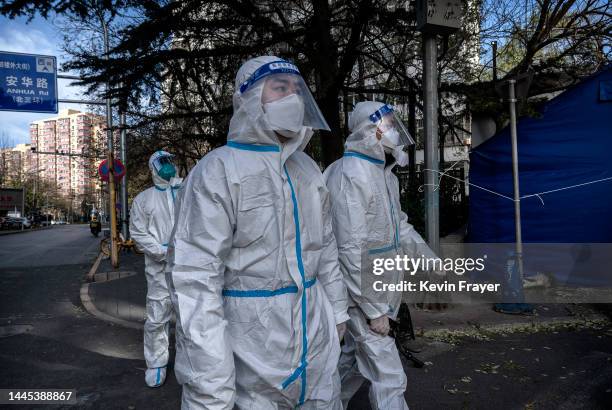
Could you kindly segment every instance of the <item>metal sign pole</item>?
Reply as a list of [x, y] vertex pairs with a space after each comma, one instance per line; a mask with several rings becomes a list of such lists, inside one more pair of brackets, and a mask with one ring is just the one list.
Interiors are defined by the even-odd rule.
[[[110, 91], [110, 84], [107, 80], [106, 85], [106, 91], [107, 95], [106, 102], [107, 129], [108, 147], [109, 186], [109, 201], [110, 223], [111, 241], [110, 245], [111, 263], [114, 268], [117, 268], [119, 265], [117, 245], [117, 225], [116, 202], [116, 197], [114, 175], [114, 158], [113, 151], [114, 149], [112, 127], [112, 109], [111, 100], [109, 95]], [[109, 47], [108, 32], [107, 24], [104, 20], [103, 16], [100, 17], [104, 35], [105, 60], [108, 60]]]
[[424, 125], [425, 147], [425, 167], [428, 171], [425, 174], [426, 231], [427, 239], [430, 247], [434, 252], [439, 253], [439, 191], [436, 187], [437, 182], [437, 172], [439, 168], [438, 153], [438, 124], [437, 51], [436, 34], [424, 33], [424, 60], [423, 64], [424, 86]]
[[[127, 170], [123, 177], [123, 181], [121, 184], [121, 198], [122, 232], [125, 241], [129, 239], [128, 218], [128, 212], [127, 201], [128, 197], [127, 192]], [[121, 129], [120, 134], [120, 158], [127, 169], [126, 137], [126, 116], [125, 112], [120, 112], [120, 125]]]
[[456, 31], [461, 27], [462, 5], [459, 0], [416, 0], [417, 29], [423, 33], [423, 47], [424, 51], [423, 66], [424, 122], [425, 150], [425, 167], [427, 171], [425, 175], [426, 189], [425, 193], [426, 211], [426, 234], [429, 245], [434, 252], [440, 253], [439, 224], [439, 190], [437, 184], [439, 165], [439, 148], [438, 111], [439, 105], [437, 59], [437, 49], [436, 34], [443, 34], [447, 35]]
[[522, 286], [524, 276], [523, 269], [523, 252], [522, 239], [521, 222], [520, 199], [518, 160], [517, 133], [516, 104], [517, 100], [515, 94], [515, 88], [516, 80], [511, 79], [508, 81], [509, 91], [510, 128], [511, 134], [512, 156], [513, 184], [514, 190], [515, 229], [516, 235], [516, 258], [518, 265], [519, 276], [521, 285]]

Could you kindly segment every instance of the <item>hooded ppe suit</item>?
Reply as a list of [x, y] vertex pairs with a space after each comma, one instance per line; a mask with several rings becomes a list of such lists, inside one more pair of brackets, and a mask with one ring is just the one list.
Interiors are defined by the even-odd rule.
[[[185, 184], [169, 253], [171, 267], [168, 276], [172, 298], [177, 314], [177, 353], [175, 367], [177, 379], [183, 387], [182, 408], [232, 409], [234, 404], [241, 409], [292, 409], [299, 405], [305, 409], [341, 409], [340, 390], [337, 365], [341, 350], [335, 326], [348, 320], [346, 291], [339, 268], [337, 248], [332, 229], [329, 196], [321, 173], [315, 162], [302, 151], [312, 135], [312, 128], [326, 126], [317, 108], [307, 104], [310, 92], [303, 88], [299, 98], [290, 96], [280, 102], [264, 99], [267, 81], [273, 81], [272, 73], [291, 73], [291, 79], [277, 77], [276, 86], [281, 90], [291, 86], [290, 81], [301, 79], [293, 65], [276, 57], [265, 56], [247, 61], [238, 72], [233, 100], [234, 110], [226, 145], [207, 154], [190, 173]], [[281, 144], [275, 130], [290, 138]]]
[[[374, 258], [393, 258], [397, 255], [435, 257], [422, 238], [407, 221], [407, 215], [401, 211], [398, 179], [391, 171], [396, 163], [386, 164], [383, 144], [377, 138], [377, 118], [373, 114], [386, 105], [376, 102], [362, 102], [357, 104], [349, 120], [350, 134], [346, 141], [344, 156], [328, 167], [324, 174], [331, 198], [334, 232], [338, 245], [342, 273], [349, 293], [349, 319], [340, 364], [340, 374], [342, 382], [342, 400], [345, 407], [366, 377], [371, 383], [369, 397], [373, 409], [391, 410], [408, 408], [404, 397], [406, 378], [393, 338], [373, 332], [368, 325], [368, 321], [387, 315], [391, 320], [396, 318], [401, 301], [401, 292], [368, 292], [363, 281], [372, 275], [370, 261]], [[403, 278], [402, 270], [385, 273], [389, 283], [399, 283]]]
[[147, 281], [146, 312], [146, 319], [144, 327], [144, 356], [148, 368], [145, 375], [145, 382], [151, 387], [157, 387], [164, 383], [168, 359], [169, 335], [169, 327], [172, 311], [172, 306], [165, 276], [166, 257], [168, 241], [174, 224], [174, 208], [176, 198], [182, 179], [178, 178], [171, 178], [169, 182], [161, 178], [158, 173], [159, 169], [156, 165], [161, 158], [169, 158], [173, 155], [163, 151], [157, 151], [150, 157], [149, 165], [152, 175], [154, 186], [140, 193], [133, 201], [130, 213], [130, 233], [138, 248], [145, 253], [145, 274]]

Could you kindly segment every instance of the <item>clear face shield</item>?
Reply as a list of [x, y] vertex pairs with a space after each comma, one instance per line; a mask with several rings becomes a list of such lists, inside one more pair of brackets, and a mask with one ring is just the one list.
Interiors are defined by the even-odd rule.
[[370, 115], [370, 120], [377, 125], [377, 134], [380, 138], [382, 145], [390, 150], [393, 150], [400, 146], [404, 147], [415, 144], [406, 127], [393, 107], [386, 104], [374, 113]]
[[277, 61], [262, 66], [246, 81], [240, 87], [240, 92], [246, 100], [254, 96], [249, 93], [258, 93], [264, 117], [264, 129], [277, 132], [282, 135], [290, 138], [296, 136], [305, 127], [322, 130], [330, 130], [311, 93], [305, 83], [296, 66], [285, 61]]

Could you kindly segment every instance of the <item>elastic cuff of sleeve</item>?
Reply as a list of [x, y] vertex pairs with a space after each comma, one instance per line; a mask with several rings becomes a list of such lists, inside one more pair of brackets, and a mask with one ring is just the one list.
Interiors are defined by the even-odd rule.
[[384, 304], [375, 304], [366, 303], [358, 305], [359, 307], [367, 318], [371, 320], [376, 319], [382, 316], [387, 314], [388, 305]]

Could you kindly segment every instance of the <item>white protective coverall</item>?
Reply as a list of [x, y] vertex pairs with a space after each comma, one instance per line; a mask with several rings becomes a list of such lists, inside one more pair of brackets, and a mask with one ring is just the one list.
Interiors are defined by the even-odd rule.
[[[324, 176], [331, 196], [334, 233], [337, 240], [342, 273], [349, 293], [350, 315], [339, 367], [342, 384], [342, 400], [345, 407], [366, 377], [371, 383], [369, 397], [373, 409], [382, 410], [407, 409], [404, 393], [406, 388], [406, 378], [394, 339], [374, 332], [368, 327], [368, 321], [387, 315], [391, 320], [396, 318], [401, 302], [401, 292], [366, 292], [362, 280], [372, 275], [371, 266], [367, 263], [374, 258], [393, 258], [397, 255], [436, 257], [422, 238], [407, 221], [407, 215], [401, 211], [398, 179], [392, 172], [395, 163], [385, 164], [385, 154], [382, 143], [376, 138], [377, 126], [369, 117], [385, 104], [376, 102], [362, 102], [357, 104], [349, 120], [350, 134], [346, 142], [344, 156], [326, 169]], [[395, 270], [384, 274], [390, 283], [399, 283], [403, 278], [403, 272]]]
[[157, 151], [150, 158], [149, 163], [154, 185], [136, 196], [132, 204], [130, 215], [130, 233], [138, 248], [145, 253], [145, 274], [147, 282], [146, 311], [146, 319], [144, 327], [144, 356], [148, 368], [145, 375], [145, 382], [151, 387], [157, 387], [164, 383], [166, 373], [166, 367], [168, 362], [169, 328], [172, 312], [172, 306], [166, 280], [165, 273], [167, 246], [174, 223], [174, 209], [176, 197], [182, 182], [182, 178], [171, 178], [169, 182], [161, 178], [155, 170], [154, 161], [161, 157], [172, 157], [172, 154], [162, 151]]
[[172, 266], [168, 274], [172, 298], [177, 314], [177, 353], [175, 367], [177, 379], [183, 387], [182, 408], [187, 409], [242, 409], [292, 409], [299, 405], [305, 409], [341, 409], [339, 379], [337, 366], [341, 350], [335, 325], [348, 321], [346, 291], [339, 268], [336, 242], [332, 231], [329, 196], [321, 173], [315, 162], [302, 151], [313, 131], [303, 126], [297, 136], [281, 144], [275, 133], [266, 129], [261, 100], [263, 87], [262, 81], [254, 83], [254, 92], [242, 93], [239, 86], [278, 58], [266, 56], [247, 61], [238, 72], [234, 97], [234, 112], [230, 125], [227, 145], [211, 151], [193, 169], [186, 180], [169, 253]]

